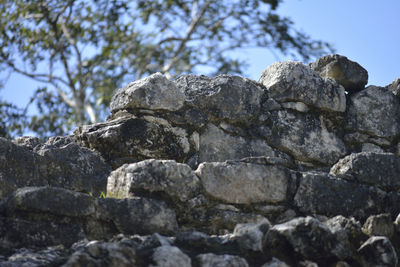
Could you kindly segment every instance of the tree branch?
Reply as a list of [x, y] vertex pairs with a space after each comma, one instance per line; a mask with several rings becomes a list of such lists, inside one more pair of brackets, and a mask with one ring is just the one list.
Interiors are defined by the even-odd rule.
[[169, 63], [165, 66], [164, 66], [162, 70], [168, 78], [172, 78], [171, 77], [170, 71], [174, 63], [175, 63], [179, 60], [179, 56], [182, 51], [185, 47], [186, 43], [190, 40], [191, 40], [191, 36], [196, 29], [200, 21], [204, 15], [210, 5], [212, 1], [207, 1], [203, 6], [199, 14], [196, 14], [197, 5], [197, 1], [195, 1], [192, 7], [192, 20], [188, 27], [186, 34], [186, 36], [181, 40], [180, 44], [177, 49], [174, 53]]
[[91, 123], [96, 123], [97, 119], [94, 109], [90, 104], [85, 104], [84, 107], [89, 116]]
[[[16, 67], [12, 62], [6, 61], [5, 63], [14, 71], [20, 74], [30, 78], [36, 81], [44, 83], [52, 83], [52, 80], [56, 80], [64, 84], [65, 85], [69, 86], [68, 82], [57, 76], [54, 76], [50, 74], [34, 73], [30, 73], [22, 70]], [[49, 78], [47, 79], [41, 79], [43, 78]]]

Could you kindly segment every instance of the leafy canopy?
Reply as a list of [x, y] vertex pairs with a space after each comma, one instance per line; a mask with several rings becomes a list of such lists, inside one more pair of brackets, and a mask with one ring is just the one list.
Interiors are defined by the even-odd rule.
[[305, 33], [295, 29], [293, 23], [289, 18], [280, 16], [276, 10], [282, 0], [233, 0], [229, 1], [205, 0], [70, 0], [66, 1], [50, 0], [2, 0], [0, 4], [0, 74], [18, 73], [40, 82], [42, 86], [37, 89], [30, 102], [38, 107], [38, 114], [28, 117], [14, 106], [1, 100], [0, 109], [8, 109], [3, 114], [0, 135], [6, 136], [22, 133], [28, 129], [40, 136], [65, 134], [78, 125], [104, 119], [112, 95], [115, 89], [131, 81], [159, 71], [171, 79], [183, 73], [200, 73], [214, 75], [220, 73], [242, 74], [247, 65], [230, 55], [244, 48], [257, 47], [268, 48], [306, 60], [331, 50], [329, 44], [318, 40], [313, 40]]

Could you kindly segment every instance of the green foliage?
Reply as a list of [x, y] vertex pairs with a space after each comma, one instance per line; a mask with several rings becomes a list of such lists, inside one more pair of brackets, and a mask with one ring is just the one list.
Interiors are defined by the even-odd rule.
[[0, 100], [0, 136], [3, 137], [10, 138], [14, 136], [22, 135], [24, 122], [28, 118], [26, 118], [24, 110], [20, 109], [14, 105], [10, 103]]
[[[39, 114], [32, 117], [18, 128], [10, 118], [6, 126], [10, 128], [9, 134], [18, 134], [27, 128], [41, 136], [64, 134], [80, 124], [96, 121], [105, 117], [110, 100], [114, 90], [129, 82], [158, 71], [165, 73], [168, 77], [172, 78], [183, 73], [196, 73], [207, 70], [209, 76], [221, 73], [243, 74], [247, 65], [229, 55], [241, 49], [251, 47], [261, 47], [270, 48], [305, 60], [322, 54], [331, 49], [328, 43], [312, 39], [306, 34], [295, 29], [291, 20], [278, 14], [276, 10], [281, 0], [234, 0], [230, 1], [200, 0], [139, 0], [135, 1], [121, 0], [70, 0], [66, 1], [48, 0], [1, 0], [0, 8], [0, 68], [27, 76], [43, 84], [32, 98], [32, 103], [38, 106]], [[8, 106], [11, 111], [3, 116], [20, 114]], [[3, 136], [8, 134], [0, 132]]]

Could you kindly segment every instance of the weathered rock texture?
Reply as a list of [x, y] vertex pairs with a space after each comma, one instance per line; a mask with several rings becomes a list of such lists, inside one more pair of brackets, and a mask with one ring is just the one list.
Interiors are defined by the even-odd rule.
[[112, 98], [109, 118], [105, 122], [81, 126], [70, 136], [51, 138], [45, 142], [33, 137], [20, 137], [12, 141], [0, 138], [0, 266], [297, 266], [397, 266], [400, 248], [400, 105], [398, 80], [386, 87], [369, 86], [365, 88], [369, 74], [358, 64], [340, 55], [328, 55], [307, 66], [294, 61], [274, 63], [263, 72], [258, 82], [237, 76], [225, 75], [214, 77], [186, 75], [170, 81], [159, 72], [118, 90]]

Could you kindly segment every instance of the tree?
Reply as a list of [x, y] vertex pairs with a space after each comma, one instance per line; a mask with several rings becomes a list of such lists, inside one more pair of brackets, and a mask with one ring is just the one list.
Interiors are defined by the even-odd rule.
[[19, 73], [43, 84], [32, 97], [31, 102], [38, 106], [39, 113], [28, 120], [25, 126], [39, 135], [62, 134], [69, 131], [78, 124], [93, 123], [105, 117], [111, 97], [115, 89], [129, 82], [158, 71], [163, 72], [168, 78], [173, 78], [182, 73], [197, 73], [201, 71], [209, 75], [224, 73], [241, 74], [247, 65], [230, 56], [229, 52], [249, 47], [263, 47], [277, 50], [285, 54], [291, 54], [306, 60], [332, 50], [328, 43], [312, 39], [306, 34], [295, 29], [291, 20], [278, 14], [277, 9], [282, 0], [234, 0], [230, 1], [204, 0], [70, 0], [66, 1], [50, 0], [2, 0], [0, 4], [0, 67], [9, 71]]

